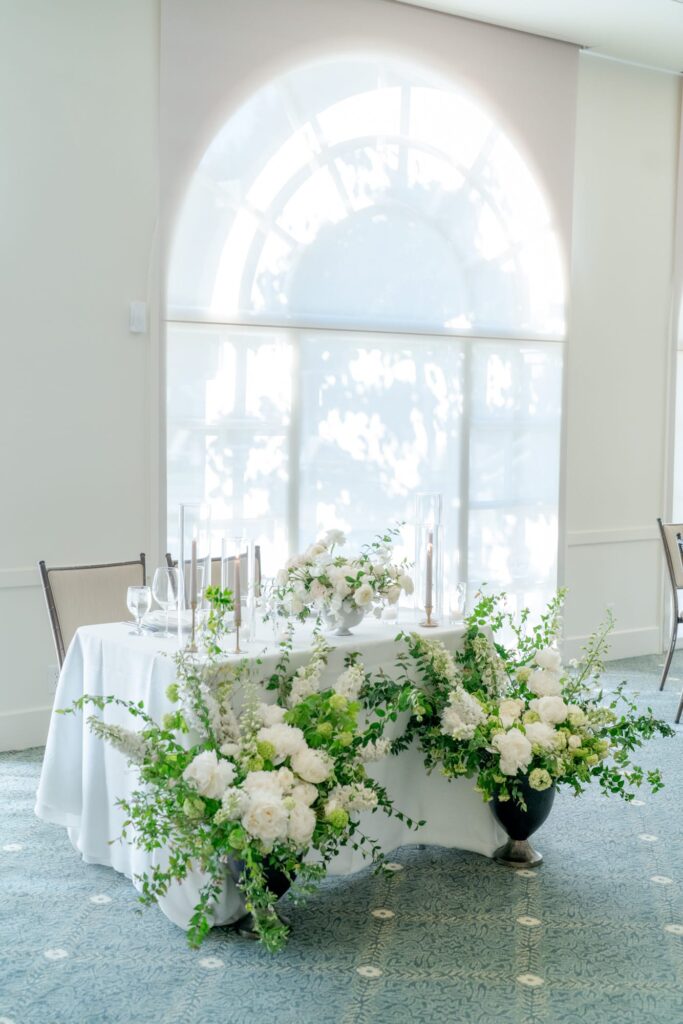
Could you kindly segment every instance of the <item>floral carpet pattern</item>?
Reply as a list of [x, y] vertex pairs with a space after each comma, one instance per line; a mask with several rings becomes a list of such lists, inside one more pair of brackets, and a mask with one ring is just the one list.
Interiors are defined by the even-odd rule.
[[[663, 769], [667, 788], [627, 806], [589, 791], [580, 801], [561, 793], [549, 819], [535, 839], [546, 861], [534, 871], [512, 871], [476, 855], [430, 847], [404, 847], [393, 854], [392, 871], [375, 877], [369, 869], [353, 877], [329, 879], [305, 907], [287, 907], [294, 931], [285, 951], [274, 956], [226, 929], [215, 929], [199, 952], [187, 948], [184, 934], [155, 909], [140, 912], [131, 882], [107, 868], [82, 864], [63, 830], [36, 820], [32, 811], [43, 750], [0, 754], [0, 1024], [374, 1024], [683, 1024], [683, 765], [680, 731], [674, 740], [655, 740], [638, 761]], [[672, 721], [683, 679], [683, 652], [676, 657], [665, 693], [657, 693], [660, 657], [611, 662], [605, 681], [611, 687], [625, 677], [660, 716]]]

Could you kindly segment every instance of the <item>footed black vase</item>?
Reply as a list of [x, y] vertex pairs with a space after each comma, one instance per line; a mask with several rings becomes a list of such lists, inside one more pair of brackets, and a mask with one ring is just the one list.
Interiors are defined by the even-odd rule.
[[[268, 889], [279, 900], [288, 891], [291, 885], [290, 878], [282, 872], [270, 868], [266, 873], [266, 881]], [[241, 937], [258, 941], [259, 936], [251, 913], [247, 913], [234, 924], [235, 929]], [[229, 858], [227, 864], [229, 872], [234, 881], [238, 883], [245, 867], [245, 861]], [[282, 914], [278, 913], [279, 919], [285, 924], [289, 925], [289, 922]]]
[[555, 797], [555, 786], [540, 791], [531, 788], [525, 776], [520, 786], [526, 805], [526, 810], [512, 797], [506, 801], [500, 801], [495, 795], [490, 804], [493, 815], [508, 835], [508, 841], [494, 852], [494, 859], [499, 863], [515, 868], [527, 868], [539, 865], [543, 859], [542, 855], [531, 846], [528, 839], [545, 821], [550, 813]]

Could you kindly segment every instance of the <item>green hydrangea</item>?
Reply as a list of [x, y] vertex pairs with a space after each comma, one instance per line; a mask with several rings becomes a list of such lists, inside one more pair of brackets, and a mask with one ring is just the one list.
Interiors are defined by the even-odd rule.
[[337, 808], [326, 813], [326, 820], [336, 831], [342, 831], [348, 825], [349, 819], [348, 813], [343, 808]]

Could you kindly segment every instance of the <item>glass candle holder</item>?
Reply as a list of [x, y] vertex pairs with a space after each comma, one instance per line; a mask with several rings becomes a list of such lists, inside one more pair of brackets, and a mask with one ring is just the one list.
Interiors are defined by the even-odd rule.
[[[193, 582], [192, 569], [192, 560], [193, 544], [196, 555], [196, 567], [202, 567], [202, 573], [195, 573], [196, 587], [197, 592], [194, 596], [198, 610], [205, 607], [204, 591], [211, 583], [211, 507], [205, 503], [192, 503], [179, 506], [179, 530], [180, 546], [178, 566], [181, 570], [184, 584], [182, 593], [184, 609], [191, 608], [193, 602], [192, 587]], [[202, 581], [200, 588], [199, 583], [200, 576]]]

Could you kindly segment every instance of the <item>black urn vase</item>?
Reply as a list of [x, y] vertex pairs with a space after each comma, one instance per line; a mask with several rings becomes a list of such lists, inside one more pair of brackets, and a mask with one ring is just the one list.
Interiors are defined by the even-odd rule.
[[[291, 880], [287, 875], [280, 871], [272, 869], [268, 869], [265, 874], [267, 887], [277, 900], [284, 896], [291, 886]], [[233, 925], [241, 937], [255, 940], [259, 938], [252, 915], [248, 912]], [[227, 862], [228, 871], [236, 884], [245, 870], [245, 862], [231, 857]], [[282, 914], [278, 913], [279, 919], [288, 926], [289, 922]]]
[[545, 821], [550, 813], [554, 800], [556, 791], [554, 786], [541, 791], [530, 788], [526, 775], [519, 786], [526, 805], [526, 810], [512, 797], [508, 800], [502, 802], [495, 795], [490, 804], [493, 815], [508, 835], [508, 841], [496, 850], [493, 856], [497, 862], [514, 868], [528, 868], [542, 863], [542, 855], [531, 846], [528, 839]]

